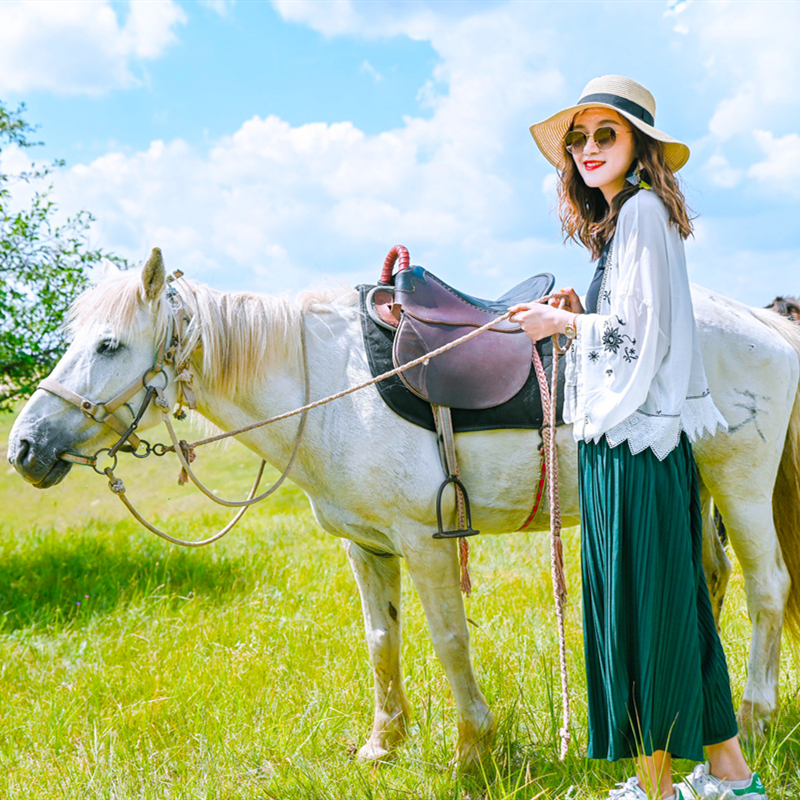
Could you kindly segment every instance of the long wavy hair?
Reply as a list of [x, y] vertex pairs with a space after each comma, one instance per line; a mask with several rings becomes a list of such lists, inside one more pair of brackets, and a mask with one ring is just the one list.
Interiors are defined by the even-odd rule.
[[[610, 208], [599, 188], [590, 187], [586, 185], [571, 154], [564, 148], [566, 165], [564, 171], [559, 171], [558, 194], [558, 212], [564, 235], [564, 241], [573, 240], [587, 247], [593, 259], [598, 258], [615, 230], [618, 215], [621, 208], [628, 199], [640, 191], [639, 187], [626, 182], [625, 186], [613, 199]], [[670, 224], [674, 225], [684, 240], [693, 233], [692, 220], [677, 178], [667, 164], [664, 155], [662, 143], [645, 134], [635, 126], [631, 125], [634, 144], [634, 161], [639, 160], [642, 178], [663, 201], [668, 211]]]

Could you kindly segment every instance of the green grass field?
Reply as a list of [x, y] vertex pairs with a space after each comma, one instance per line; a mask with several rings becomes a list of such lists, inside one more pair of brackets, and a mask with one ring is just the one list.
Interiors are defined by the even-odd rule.
[[[291, 485], [250, 513], [224, 541], [196, 551], [173, 547], [138, 527], [91, 469], [75, 468], [63, 484], [43, 493], [25, 484], [4, 460], [11, 418], [1, 417], [0, 432], [0, 798], [208, 798], [331, 798], [595, 798], [630, 773], [630, 763], [587, 762], [580, 606], [578, 530], [564, 532], [570, 595], [568, 633], [574, 740], [567, 761], [557, 760], [560, 711], [557, 646], [546, 535], [517, 535], [473, 540], [471, 567], [475, 591], [467, 603], [476, 668], [482, 688], [500, 720], [496, 743], [480, 774], [458, 776], [448, 765], [456, 739], [456, 716], [450, 690], [433, 653], [417, 597], [406, 588], [404, 666], [413, 714], [411, 734], [390, 763], [377, 767], [356, 763], [353, 756], [371, 728], [372, 686], [357, 591], [339, 543], [316, 527], [303, 494]], [[132, 500], [170, 530], [195, 539], [209, 534], [227, 517], [189, 488], [176, 486], [176, 465], [125, 460], [118, 469]], [[782, 663], [782, 712], [766, 740], [746, 751], [774, 799], [800, 797], [800, 654], [787, 642]], [[737, 704], [745, 683], [749, 629], [741, 573], [736, 569], [723, 613], [723, 637]], [[197, 461], [198, 471], [225, 496], [245, 496], [256, 459], [237, 444]], [[690, 762], [676, 762], [678, 769], [691, 770]]]

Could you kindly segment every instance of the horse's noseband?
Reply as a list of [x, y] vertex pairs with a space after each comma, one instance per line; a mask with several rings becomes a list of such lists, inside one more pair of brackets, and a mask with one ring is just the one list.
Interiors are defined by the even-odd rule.
[[[106, 425], [116, 432], [120, 437], [111, 448], [103, 448], [92, 456], [66, 452], [59, 455], [59, 459], [82, 465], [95, 466], [99, 453], [108, 452], [112, 458], [123, 449], [136, 455], [144, 442], [134, 433], [157, 392], [165, 391], [170, 381], [164, 366], [173, 363], [175, 349], [178, 343], [171, 329], [160, 345], [153, 365], [114, 397], [103, 403], [96, 403], [64, 386], [52, 377], [47, 377], [40, 382], [37, 387], [57, 396], [80, 409], [87, 417], [102, 425]], [[127, 402], [143, 389], [147, 389], [145, 395], [137, 411], [133, 411]], [[116, 414], [123, 406], [127, 407], [134, 420], [130, 423], [125, 422]], [[163, 377], [163, 387], [153, 383], [159, 376]], [[150, 451], [150, 445], [145, 441], [146, 453]]]

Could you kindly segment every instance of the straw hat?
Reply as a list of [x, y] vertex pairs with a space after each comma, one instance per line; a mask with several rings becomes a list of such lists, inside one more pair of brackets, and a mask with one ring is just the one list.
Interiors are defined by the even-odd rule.
[[567, 154], [563, 142], [564, 136], [570, 129], [576, 113], [590, 107], [611, 108], [650, 137], [664, 143], [664, 152], [667, 164], [673, 172], [678, 171], [688, 160], [690, 153], [688, 146], [654, 127], [656, 105], [653, 96], [645, 87], [626, 77], [614, 75], [608, 75], [593, 79], [586, 85], [576, 105], [561, 111], [542, 122], [530, 126], [531, 133], [537, 145], [546, 158], [560, 170], [564, 170]]

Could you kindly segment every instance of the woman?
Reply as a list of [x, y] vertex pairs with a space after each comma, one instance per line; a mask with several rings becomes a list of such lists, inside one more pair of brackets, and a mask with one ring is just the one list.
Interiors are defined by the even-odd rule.
[[[545, 304], [517, 304], [513, 317], [534, 341], [559, 332], [574, 340], [568, 356], [564, 415], [579, 445], [582, 534], [583, 613], [588, 700], [589, 758], [637, 758], [637, 773], [608, 794], [614, 800], [642, 800], [651, 793], [660, 798], [767, 798], [758, 776], [750, 772], [740, 749], [725, 656], [716, 630], [701, 561], [701, 518], [697, 474], [690, 441], [727, 427], [709, 393], [698, 344], [682, 242], [693, 229], [674, 175], [688, 160], [689, 148], [654, 127], [655, 100], [643, 86], [619, 75], [591, 80], [577, 104], [530, 128], [541, 153], [559, 169], [559, 211], [565, 237], [584, 244], [600, 262], [583, 306], [573, 288], [563, 290], [571, 303], [568, 311]], [[709, 759], [678, 787], [672, 784], [671, 757], [702, 760], [705, 745]]]

